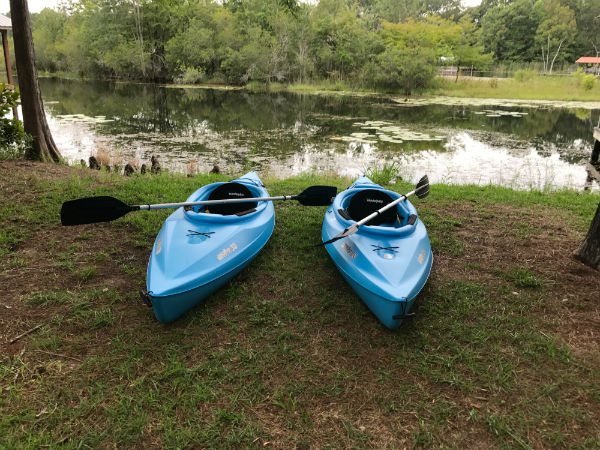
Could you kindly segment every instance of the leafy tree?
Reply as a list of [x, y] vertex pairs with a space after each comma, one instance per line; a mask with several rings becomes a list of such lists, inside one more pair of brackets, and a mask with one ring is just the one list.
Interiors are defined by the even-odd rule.
[[61, 155], [54, 142], [46, 120], [41, 93], [39, 87], [34, 51], [30, 17], [26, 0], [11, 0], [10, 5], [16, 64], [19, 77], [19, 85], [22, 93], [21, 97], [24, 129], [32, 138], [32, 145], [26, 154], [28, 158], [49, 161], [59, 161]]
[[461, 11], [461, 5], [460, 0], [375, 0], [373, 7], [378, 16], [384, 20], [394, 23], [406, 22], [408, 19], [421, 20], [428, 16], [439, 15], [448, 18], [455, 16]]
[[33, 15], [32, 20], [33, 34], [36, 50], [36, 61], [38, 68], [53, 72], [67, 69], [67, 64], [64, 54], [61, 52], [60, 43], [63, 38], [65, 24], [67, 20], [67, 15], [49, 8], [45, 8], [39, 14]]
[[[217, 5], [210, 3], [205, 6], [198, 5], [194, 12], [194, 16], [182, 30], [171, 37], [164, 46], [167, 69], [172, 73], [182, 72], [187, 66], [199, 69], [210, 75], [214, 73], [220, 64], [223, 52], [218, 47], [220, 43], [217, 27], [219, 23], [228, 24], [234, 22], [233, 14], [226, 8], [219, 12], [222, 17], [219, 21], [215, 20], [215, 11]], [[228, 30], [221, 30], [222, 34]]]
[[573, 36], [574, 40], [572, 51], [574, 56], [584, 56], [582, 55], [600, 56], [600, 0], [561, 0], [561, 5], [569, 7], [573, 11], [577, 29], [577, 34]]
[[[458, 66], [486, 67], [492, 56], [496, 62], [529, 62], [539, 59], [543, 44], [543, 58], [549, 70], [556, 63], [566, 62], [579, 53], [600, 54], [600, 0], [541, 0], [484, 0], [478, 7], [463, 9], [458, 0], [319, 0], [316, 4], [300, 3], [293, 0], [166, 0], [72, 0], [57, 11], [45, 10], [34, 16], [34, 38], [38, 47], [37, 61], [40, 68], [50, 71], [74, 71], [86, 76], [129, 78], [152, 80], [184, 79], [193, 82], [204, 80], [242, 84], [252, 80], [268, 83], [275, 80], [284, 82], [317, 79], [341, 80], [362, 85], [373, 85], [385, 50], [394, 61], [420, 47], [437, 65], [440, 57], [452, 57]], [[398, 48], [407, 47], [411, 50], [390, 50], [392, 44]]]
[[404, 94], [409, 95], [415, 91], [429, 87], [433, 82], [436, 70], [435, 65], [435, 57], [432, 49], [413, 47], [389, 45], [384, 52], [377, 57], [375, 71], [373, 75], [374, 83], [377, 87], [382, 87], [394, 90], [401, 90]]
[[446, 27], [436, 25], [444, 21], [426, 23], [410, 21], [406, 23], [393, 24], [388, 22], [383, 22], [383, 29], [381, 34], [386, 46], [385, 50], [377, 59], [376, 71], [374, 75], [375, 85], [393, 89], [401, 89], [407, 96], [416, 90], [425, 88], [431, 85], [434, 79], [439, 48], [444, 45], [448, 31]]
[[460, 72], [460, 67], [471, 66], [478, 69], [486, 68], [490, 63], [493, 57], [493, 53], [484, 53], [483, 46], [477, 44], [477, 34], [474, 23], [469, 16], [464, 16], [458, 25], [458, 29], [455, 31], [450, 43], [452, 56], [457, 67], [456, 80], [458, 80], [458, 76]]
[[533, 11], [540, 17], [540, 22], [536, 32], [535, 41], [537, 48], [541, 48], [544, 70], [551, 74], [554, 64], [562, 50], [561, 58], [557, 59], [561, 62], [572, 56], [571, 49], [574, 43], [574, 37], [576, 33], [576, 24], [573, 11], [568, 6], [561, 6], [558, 0], [538, 0]]
[[525, 62], [534, 60], [538, 54], [535, 45], [535, 34], [539, 24], [539, 17], [533, 13], [534, 0], [517, 0], [507, 5], [500, 5], [490, 8], [481, 21], [481, 41], [486, 52], [492, 52], [496, 61], [504, 61]]
[[369, 47], [372, 42], [368, 35], [368, 30], [362, 25], [354, 12], [346, 6], [344, 0], [322, 0], [313, 11], [311, 15], [313, 34], [311, 45], [313, 49], [317, 67], [322, 77], [337, 79], [343, 79], [350, 75], [355, 75], [368, 59], [369, 55]]

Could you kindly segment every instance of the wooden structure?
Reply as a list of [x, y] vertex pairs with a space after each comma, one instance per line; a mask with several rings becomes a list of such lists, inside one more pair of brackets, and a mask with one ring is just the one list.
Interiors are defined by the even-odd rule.
[[[2, 39], [4, 55], [5, 64], [7, 76], [8, 85], [14, 89], [14, 84], [12, 72], [12, 67], [8, 42], [8, 30], [12, 30], [12, 24], [11, 19], [4, 15], [0, 14], [0, 31], [2, 35]], [[16, 106], [13, 109], [13, 117], [18, 119], [18, 112]]]
[[[600, 271], [600, 204], [599, 204], [587, 234], [584, 240], [579, 247], [573, 254], [574, 258], [595, 269]], [[593, 176], [600, 184], [600, 175], [599, 171], [600, 167], [599, 161], [600, 153], [600, 122], [598, 127], [594, 128], [594, 147], [588, 167], [588, 179], [591, 183]]]
[[600, 184], [600, 127], [595, 127], [593, 136], [595, 140], [593, 149], [590, 161], [587, 166], [587, 169], [590, 177], [595, 178]]
[[600, 74], [600, 57], [596, 56], [597, 57], [581, 57], [575, 61], [578, 64], [583, 64], [590, 65], [594, 66], [593, 73], [598, 74], [596, 75]]

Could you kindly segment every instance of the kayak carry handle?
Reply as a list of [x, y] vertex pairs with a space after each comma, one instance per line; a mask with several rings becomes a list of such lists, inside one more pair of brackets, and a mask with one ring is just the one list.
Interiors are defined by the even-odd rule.
[[402, 320], [406, 319], [410, 319], [415, 317], [416, 315], [416, 313], [411, 313], [413, 312], [406, 314], [394, 315], [392, 318], [392, 319], [397, 320], [402, 319]]
[[141, 299], [148, 307], [153, 307], [151, 299], [150, 294], [149, 292], [143, 289], [139, 291]]

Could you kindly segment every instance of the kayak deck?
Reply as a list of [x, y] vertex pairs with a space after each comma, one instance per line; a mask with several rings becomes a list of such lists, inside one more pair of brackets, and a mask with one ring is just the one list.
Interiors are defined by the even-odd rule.
[[[232, 278], [252, 261], [268, 241], [274, 228], [274, 209], [271, 201], [258, 201], [250, 211], [242, 215], [232, 214], [228, 215], [212, 214], [200, 206], [187, 210], [179, 208], [167, 218], [156, 238], [148, 264], [147, 277], [147, 291], [157, 319], [162, 322], [170, 322], [201, 301]], [[254, 197], [267, 197], [268, 193], [253, 171], [234, 181], [246, 186]], [[213, 191], [226, 183], [213, 183], [199, 189], [188, 198], [187, 202], [206, 200]]]
[[[343, 276], [381, 322], [390, 328], [397, 328], [403, 319], [407, 318], [415, 298], [427, 281], [432, 266], [433, 258], [430, 243], [425, 226], [419, 218], [416, 210], [409, 200], [404, 200], [396, 206], [394, 211], [396, 218], [393, 223], [361, 226], [356, 233], [325, 246], [332, 259]], [[394, 200], [400, 197], [400, 194], [385, 190], [365, 177], [361, 177], [347, 190], [339, 194], [325, 214], [322, 230], [322, 240], [325, 242], [356, 222], [346, 212], [353, 195], [366, 189], [376, 189], [382, 191]]]

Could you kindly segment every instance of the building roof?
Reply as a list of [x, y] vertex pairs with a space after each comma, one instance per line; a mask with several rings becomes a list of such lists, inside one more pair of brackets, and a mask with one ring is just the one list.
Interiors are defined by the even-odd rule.
[[10, 18], [2, 14], [0, 14], [0, 29], [11, 29], [12, 27], [12, 23]]
[[600, 64], [600, 57], [581, 57], [575, 62], [578, 63], [596, 64]]
[[11, 19], [6, 16], [2, 14], [0, 14], [0, 29], [11, 29], [12, 27]]

